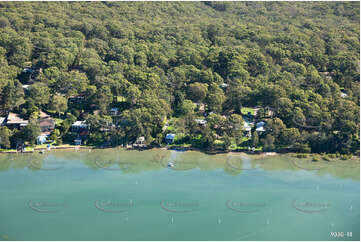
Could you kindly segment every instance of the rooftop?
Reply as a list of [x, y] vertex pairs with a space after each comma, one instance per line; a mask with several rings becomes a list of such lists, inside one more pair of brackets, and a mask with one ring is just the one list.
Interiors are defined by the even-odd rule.
[[175, 134], [167, 134], [165, 138], [166, 139], [174, 139], [175, 138]]
[[11, 112], [8, 114], [7, 123], [8, 124], [28, 124], [28, 120], [25, 120], [19, 117], [19, 115]]
[[86, 121], [77, 121], [73, 123], [72, 126], [86, 126]]

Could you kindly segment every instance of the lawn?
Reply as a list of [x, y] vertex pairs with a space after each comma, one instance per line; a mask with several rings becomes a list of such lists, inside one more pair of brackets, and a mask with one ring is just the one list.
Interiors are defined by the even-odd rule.
[[246, 107], [242, 107], [241, 109], [241, 113], [244, 115], [248, 115], [246, 114], [251, 113], [253, 115], [255, 115], [256, 111], [254, 108]]

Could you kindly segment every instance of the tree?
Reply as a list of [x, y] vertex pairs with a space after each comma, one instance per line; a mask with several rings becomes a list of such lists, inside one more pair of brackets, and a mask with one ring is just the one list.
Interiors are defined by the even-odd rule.
[[188, 95], [189, 99], [190, 99], [195, 102], [202, 102], [205, 97], [206, 97], [208, 89], [208, 85], [203, 83], [196, 82], [191, 84], [190, 84], [188, 88]]
[[223, 139], [223, 148], [226, 150], [228, 150], [228, 148], [231, 144], [232, 142], [230, 137], [225, 133], [222, 139]]
[[28, 98], [34, 101], [35, 104], [40, 106], [43, 105], [48, 104], [50, 100], [50, 91], [46, 84], [42, 83], [35, 83], [29, 87], [29, 94]]
[[11, 142], [10, 144], [11, 131], [5, 126], [1, 126], [0, 129], [0, 146], [1, 146], [0, 148], [10, 148]]
[[220, 89], [216, 83], [212, 83], [209, 87], [209, 91], [207, 97], [205, 101], [208, 106], [208, 110], [217, 112], [221, 112], [222, 110], [222, 105], [225, 100], [225, 96], [222, 90], [223, 89]]
[[15, 80], [16, 81], [8, 81], [7, 85], [2, 89], [0, 103], [3, 109], [6, 110], [12, 110], [17, 107], [18, 107], [25, 102], [23, 89], [19, 81]]
[[102, 86], [98, 91], [96, 95], [96, 100], [100, 110], [104, 112], [106, 112], [108, 107], [113, 100], [113, 96], [109, 87], [107, 86]]
[[34, 145], [38, 136], [39, 136], [41, 132], [40, 129], [39, 125], [36, 123], [29, 123], [28, 125], [23, 128], [20, 132], [20, 137], [21, 137], [23, 141], [27, 141], [32, 145]]
[[257, 147], [259, 143], [259, 137], [257, 132], [255, 130], [252, 134], [252, 138], [251, 139], [252, 145], [253, 147]]
[[265, 138], [261, 139], [261, 143], [263, 147], [263, 150], [267, 151], [271, 151], [275, 149], [275, 144], [274, 146], [275, 140], [275, 139], [271, 134], [267, 134]]
[[65, 112], [66, 111], [68, 107], [67, 102], [68, 104], [68, 100], [64, 97], [59, 95], [53, 95], [50, 101], [49, 107], [51, 110], [56, 111], [59, 115], [60, 117], [60, 114]]

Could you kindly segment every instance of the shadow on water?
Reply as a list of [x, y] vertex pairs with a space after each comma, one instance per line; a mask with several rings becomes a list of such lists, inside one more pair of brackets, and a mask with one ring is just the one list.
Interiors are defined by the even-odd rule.
[[234, 153], [210, 155], [195, 151], [175, 151], [157, 149], [140, 151], [117, 149], [109, 149], [105, 150], [56, 151], [45, 152], [47, 154], [4, 154], [0, 155], [0, 171], [7, 171], [11, 169], [17, 170], [26, 169], [33, 171], [55, 171], [63, 169], [75, 164], [87, 167], [94, 170], [100, 170], [112, 172], [120, 171], [123, 173], [137, 173], [155, 170], [167, 169], [176, 172], [185, 172], [196, 169], [207, 171], [212, 170], [222, 169], [229, 175], [236, 176], [246, 172], [261, 171], [303, 171], [312, 172], [321, 176], [329, 174], [341, 178], [346, 178], [356, 180], [360, 180], [360, 162], [359, 158], [354, 158], [350, 160], [313, 161], [309, 158], [305, 158], [299, 159], [286, 154], [266, 157], [257, 155], [253, 156], [242, 153]]

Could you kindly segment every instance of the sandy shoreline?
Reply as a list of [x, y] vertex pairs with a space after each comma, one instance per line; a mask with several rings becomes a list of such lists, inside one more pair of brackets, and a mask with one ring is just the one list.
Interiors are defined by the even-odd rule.
[[[159, 150], [159, 151], [163, 150], [176, 151], [192, 151], [199, 152], [210, 155], [223, 154], [234, 155], [238, 155], [242, 154], [246, 155], [250, 155], [257, 159], [272, 157], [277, 157], [283, 155], [297, 155], [298, 153], [291, 152], [287, 153], [281, 152], [283, 153], [277, 152], [264, 152], [258, 151], [254, 152], [250, 151], [233, 151], [235, 150], [224, 151], [220, 150], [210, 151], [189, 147], [168, 147], [144, 148], [124, 147], [120, 146], [114, 147], [85, 146], [51, 146], [51, 149], [49, 150], [46, 148], [34, 148], [33, 150], [22, 152], [18, 152], [13, 150], [9, 151], [0, 151], [0, 155], [3, 154], [17, 154], [40, 153], [43, 149], [45, 152], [52, 151], [67, 151], [90, 150], [96, 150], [117, 149], [133, 151]], [[311, 153], [306, 154], [311, 157], [314, 156], [321, 156], [321, 154]], [[352, 155], [352, 159], [359, 158], [359, 156]]]

